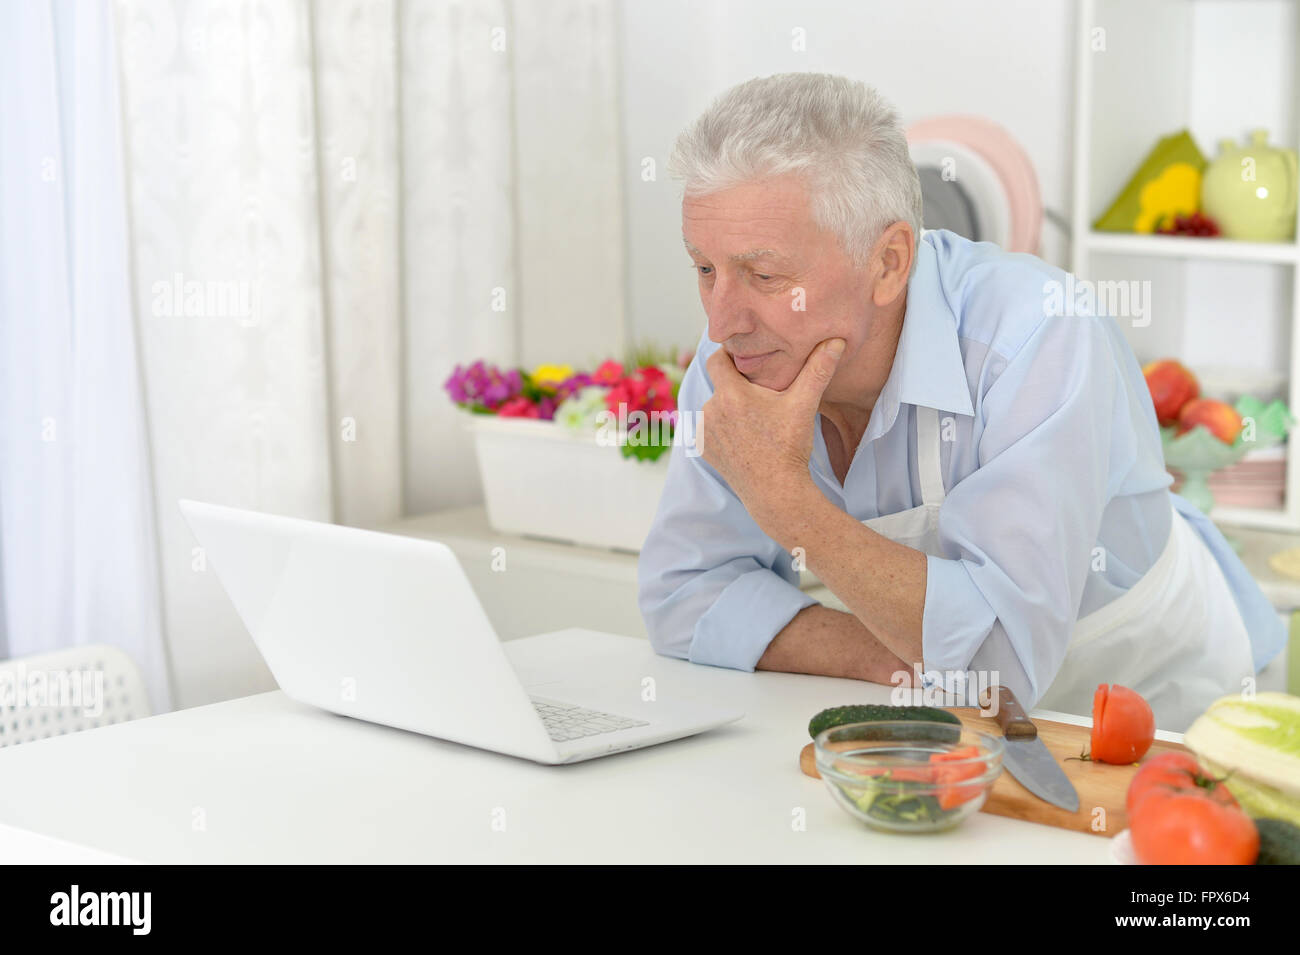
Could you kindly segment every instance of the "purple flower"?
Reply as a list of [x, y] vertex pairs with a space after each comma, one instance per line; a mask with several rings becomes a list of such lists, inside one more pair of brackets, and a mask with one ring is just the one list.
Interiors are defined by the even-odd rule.
[[577, 373], [563, 380], [557, 387], [555, 394], [555, 404], [557, 405], [582, 388], [593, 384], [593, 377], [587, 373]]
[[522, 391], [522, 379], [518, 370], [502, 371], [495, 366], [486, 365], [481, 359], [466, 368], [458, 363], [444, 384], [445, 389], [455, 403], [465, 406], [481, 406], [493, 410]]

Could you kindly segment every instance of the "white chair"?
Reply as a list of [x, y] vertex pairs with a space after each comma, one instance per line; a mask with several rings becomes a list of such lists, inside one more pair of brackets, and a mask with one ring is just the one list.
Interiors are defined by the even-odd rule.
[[139, 668], [127, 653], [116, 647], [97, 644], [0, 661], [0, 747], [12, 745], [149, 716], [152, 710]]

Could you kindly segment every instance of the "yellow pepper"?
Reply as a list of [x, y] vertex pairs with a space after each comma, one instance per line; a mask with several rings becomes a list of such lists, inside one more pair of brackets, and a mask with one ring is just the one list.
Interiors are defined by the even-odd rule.
[[1143, 186], [1140, 195], [1140, 211], [1133, 230], [1138, 233], [1153, 233], [1164, 218], [1190, 214], [1199, 209], [1201, 174], [1195, 167], [1187, 163], [1172, 163], [1158, 176]]

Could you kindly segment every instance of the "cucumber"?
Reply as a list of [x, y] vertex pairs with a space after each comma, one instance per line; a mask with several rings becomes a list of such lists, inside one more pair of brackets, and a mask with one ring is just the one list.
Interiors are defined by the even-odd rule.
[[1282, 819], [1270, 818], [1258, 818], [1254, 820], [1260, 836], [1260, 848], [1256, 865], [1300, 865], [1300, 828]]
[[816, 714], [809, 723], [809, 735], [815, 739], [818, 734], [832, 727], [854, 723], [904, 720], [948, 723], [961, 727], [959, 717], [943, 709], [921, 706], [898, 706], [871, 704], [867, 705], [850, 705], [828, 708]]

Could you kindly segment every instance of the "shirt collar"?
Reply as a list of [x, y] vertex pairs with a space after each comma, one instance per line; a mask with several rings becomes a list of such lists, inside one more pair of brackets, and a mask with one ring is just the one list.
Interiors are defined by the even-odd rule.
[[957, 319], [949, 306], [941, 285], [939, 255], [924, 233], [918, 245], [918, 259], [914, 273], [909, 281], [904, 321], [891, 370], [877, 403], [878, 415], [874, 413], [864, 440], [873, 439], [888, 431], [896, 420], [899, 404], [908, 404], [966, 415], [973, 414], [965, 367], [958, 340]]

